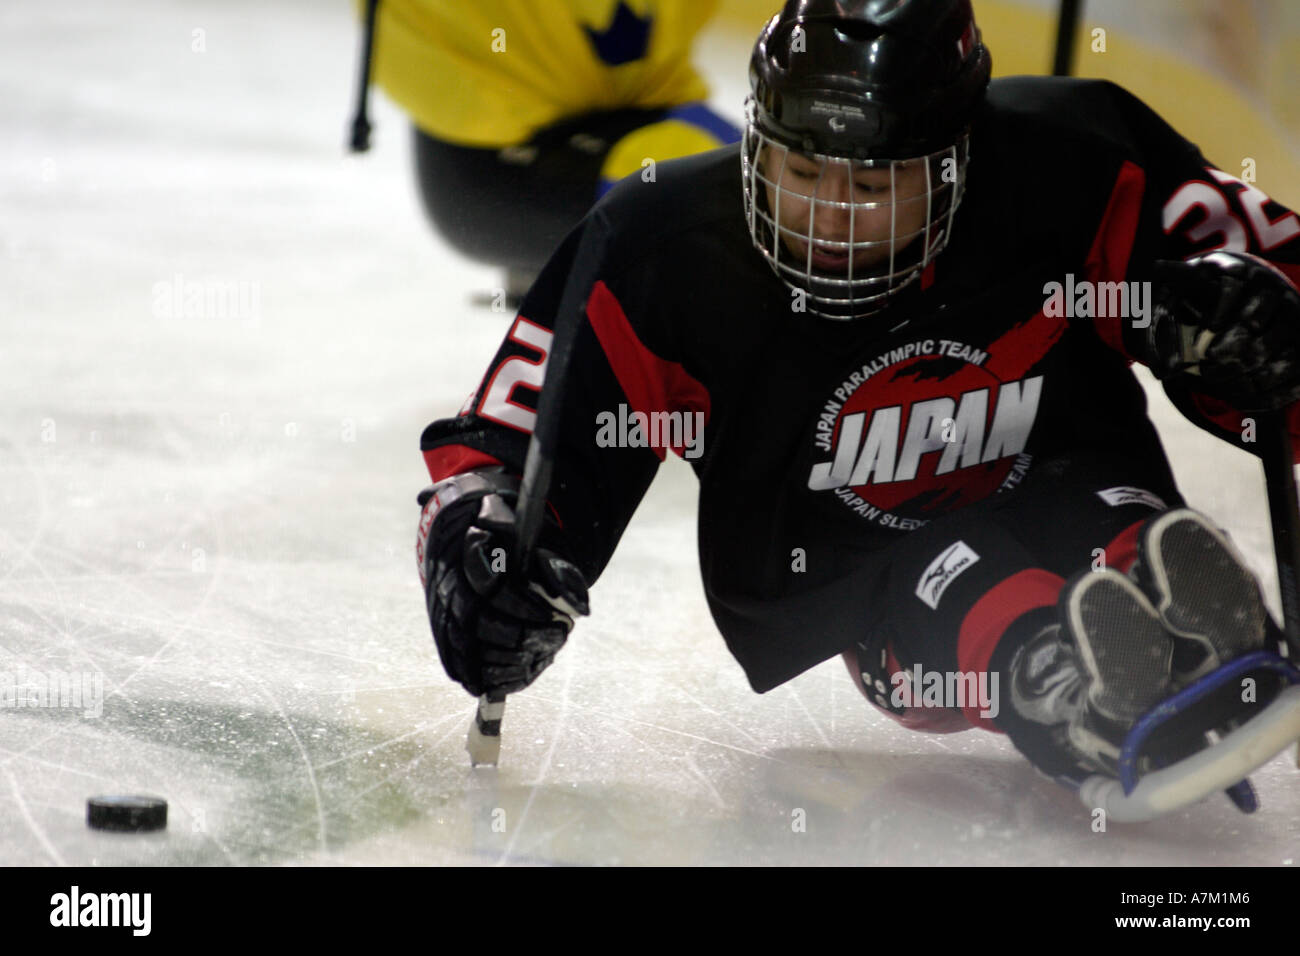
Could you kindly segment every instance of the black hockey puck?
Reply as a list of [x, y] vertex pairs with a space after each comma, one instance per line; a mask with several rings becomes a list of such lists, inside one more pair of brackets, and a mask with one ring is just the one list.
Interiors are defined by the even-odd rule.
[[134, 795], [101, 795], [89, 799], [87, 803], [87, 824], [94, 829], [117, 831], [141, 832], [165, 829], [167, 821], [167, 803], [163, 798]]

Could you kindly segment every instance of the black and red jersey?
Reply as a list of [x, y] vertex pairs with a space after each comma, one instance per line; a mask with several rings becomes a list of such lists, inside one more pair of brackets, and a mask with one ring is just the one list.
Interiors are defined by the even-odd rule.
[[[717, 625], [756, 691], [768, 690], [851, 645], [880, 596], [863, 587], [857, 573], [908, 532], [937, 517], [1015, 486], [1037, 466], [1074, 450], [1095, 449], [1164, 468], [1164, 454], [1130, 365], [1137, 357], [1135, 318], [1116, 315], [1121, 283], [1144, 283], [1153, 262], [1225, 249], [1261, 254], [1300, 283], [1300, 219], [1252, 186], [1219, 170], [1136, 98], [1107, 81], [1013, 77], [994, 81], [972, 130], [967, 187], [948, 247], [883, 313], [847, 323], [807, 314], [752, 245], [743, 211], [738, 146], [658, 166], [652, 181], [633, 176], [609, 194], [563, 242], [525, 299], [486, 375], [460, 416], [436, 421], [423, 432], [422, 448], [433, 479], [494, 462], [521, 474], [559, 301], [567, 289], [587, 305], [564, 389], [562, 432], [549, 501], [561, 529], [550, 543], [596, 580], [671, 444], [690, 436], [677, 430], [655, 442], [610, 443], [608, 429], [627, 437], [629, 423], [704, 421], [702, 441], [680, 449], [699, 478], [699, 552], [706, 594]], [[1171, 387], [1174, 404], [1200, 425], [1240, 445], [1241, 415], [1212, 400]], [[1141, 304], [1141, 285], [1127, 286], [1130, 314]]]

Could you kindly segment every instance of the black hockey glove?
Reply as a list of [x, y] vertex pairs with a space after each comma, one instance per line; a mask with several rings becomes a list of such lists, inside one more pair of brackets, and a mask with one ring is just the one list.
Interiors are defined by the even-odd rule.
[[491, 692], [512, 693], [529, 685], [550, 663], [567, 638], [575, 617], [589, 613], [586, 582], [578, 568], [549, 550], [534, 549], [526, 574], [517, 574], [508, 564], [514, 558], [515, 524], [514, 506], [519, 480], [496, 470], [480, 470], [453, 476], [422, 492], [417, 500], [423, 507], [417, 539], [417, 558], [436, 647], [447, 674], [476, 696]]
[[1153, 271], [1153, 306], [1150, 324], [1145, 331], [1146, 359], [1157, 378], [1178, 380], [1194, 391], [1228, 402], [1240, 410], [1279, 410], [1300, 399], [1300, 295], [1284, 274], [1257, 257], [1245, 253], [1216, 252], [1187, 261], [1157, 261]]

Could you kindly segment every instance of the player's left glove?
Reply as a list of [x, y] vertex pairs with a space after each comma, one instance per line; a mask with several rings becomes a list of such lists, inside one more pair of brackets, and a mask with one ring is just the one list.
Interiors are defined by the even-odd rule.
[[1256, 256], [1233, 252], [1216, 252], [1186, 261], [1159, 261], [1153, 269], [1153, 306], [1151, 320], [1145, 332], [1145, 359], [1158, 379], [1180, 379], [1192, 390], [1228, 402], [1240, 410], [1278, 410], [1300, 399], [1300, 294], [1283, 273]]

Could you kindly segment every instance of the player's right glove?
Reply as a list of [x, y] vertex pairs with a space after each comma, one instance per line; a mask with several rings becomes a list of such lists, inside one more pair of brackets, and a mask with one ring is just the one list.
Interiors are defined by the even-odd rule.
[[523, 575], [508, 567], [515, 550], [515, 517], [512, 505], [518, 495], [518, 479], [498, 470], [484, 469], [453, 476], [422, 492], [418, 499], [422, 507], [416, 552], [435, 644], [446, 673], [476, 696], [491, 692], [512, 693], [529, 685], [552, 661], [573, 626], [575, 617], [589, 613], [587, 587], [579, 568], [553, 552], [536, 548]]

